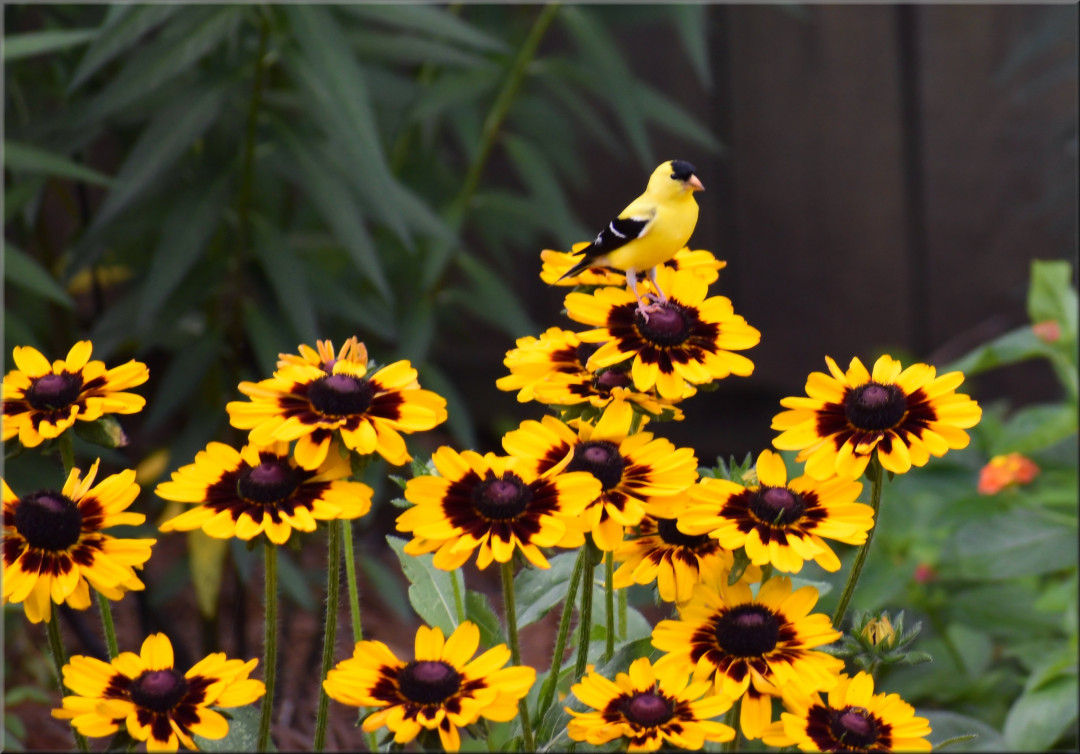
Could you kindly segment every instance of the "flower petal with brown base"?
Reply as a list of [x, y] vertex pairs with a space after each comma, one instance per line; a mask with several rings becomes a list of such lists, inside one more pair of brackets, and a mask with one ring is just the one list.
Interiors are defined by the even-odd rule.
[[82, 610], [90, 608], [90, 587], [109, 599], [118, 601], [127, 590], [143, 590], [143, 584], [135, 573], [149, 559], [155, 539], [122, 539], [104, 533], [105, 529], [121, 525], [139, 525], [145, 521], [145, 515], [126, 511], [139, 494], [134, 471], [130, 470], [106, 477], [93, 487], [100, 463], [96, 460], [84, 479], [79, 469], [73, 469], [61, 491], [43, 490], [19, 497], [3, 481], [3, 599], [4, 603], [22, 603], [27, 617], [33, 623], [51, 620], [50, 601]]
[[502, 722], [513, 720], [518, 714], [518, 701], [526, 695], [535, 681], [536, 671], [528, 667], [503, 667], [510, 660], [511, 650], [501, 644], [473, 658], [479, 646], [480, 632], [475, 624], [465, 620], [447, 639], [438, 627], [420, 626], [415, 638], [414, 660], [400, 661], [386, 645], [378, 641], [357, 641], [352, 658], [343, 661], [330, 671], [323, 685], [330, 698], [347, 705], [378, 708], [363, 721], [363, 730], [368, 733], [388, 726], [398, 745], [412, 741], [425, 729], [438, 731], [442, 747], [448, 751], [458, 751], [461, 745], [460, 729], [473, 724], [481, 718]]
[[876, 361], [871, 374], [858, 358], [853, 358], [845, 374], [831, 357], [825, 357], [831, 375], [813, 371], [806, 382], [807, 397], [788, 397], [780, 401], [787, 410], [775, 416], [771, 428], [783, 431], [772, 443], [778, 449], [800, 451], [795, 460], [806, 463], [806, 474], [823, 480], [835, 474], [854, 479], [862, 475], [875, 451], [884, 469], [898, 474], [926, 464], [931, 456], [943, 456], [948, 450], [966, 448], [970, 438], [964, 430], [975, 426], [981, 418], [981, 408], [968, 396], [954, 392], [965, 379], [960, 371], [938, 376], [934, 367], [918, 362], [903, 370], [900, 362], [885, 354]]
[[[626, 277], [624, 272], [611, 268], [601, 267], [589, 268], [578, 275], [562, 278], [564, 274], [582, 260], [578, 252], [590, 245], [590, 241], [573, 244], [571, 252], [562, 252], [546, 249], [541, 252], [542, 265], [541, 278], [548, 285], [569, 286], [626, 286]], [[708, 284], [715, 282], [719, 276], [719, 270], [726, 267], [726, 262], [718, 259], [708, 250], [692, 250], [685, 247], [661, 265], [674, 270], [687, 270]]]
[[213, 442], [196, 455], [195, 462], [174, 472], [170, 481], [159, 484], [155, 492], [164, 499], [199, 505], [163, 523], [160, 531], [187, 531], [200, 528], [213, 537], [249, 540], [263, 533], [274, 544], [286, 544], [293, 530], [309, 532], [316, 529], [317, 521], [358, 518], [370, 510], [373, 490], [364, 483], [345, 480], [352, 474], [349, 459], [331, 451], [318, 469], [306, 471], [290, 456], [288, 443], [282, 442], [263, 447], [247, 444], [240, 452], [222, 443]]
[[92, 346], [91, 341], [80, 341], [70, 349], [65, 359], [51, 363], [35, 348], [15, 346], [12, 356], [17, 368], [7, 373], [3, 381], [2, 414], [2, 439], [6, 441], [17, 436], [24, 447], [35, 447], [45, 440], [57, 437], [77, 421], [93, 421], [108, 413], [132, 414], [139, 411], [145, 406], [145, 398], [125, 391], [146, 382], [150, 374], [144, 364], [134, 361], [107, 370], [102, 361], [90, 361]]
[[164, 633], [147, 636], [139, 654], [123, 652], [109, 663], [87, 656], [75, 655], [63, 669], [64, 684], [75, 694], [63, 697], [61, 708], [52, 710], [53, 717], [70, 720], [73, 727], [87, 737], [103, 737], [115, 733], [123, 725], [134, 740], [145, 742], [148, 751], [176, 751], [181, 744], [187, 749], [197, 749], [193, 735], [215, 740], [225, 738], [230, 727], [227, 718], [209, 707], [227, 708], [248, 705], [263, 696], [265, 689], [261, 681], [248, 678], [258, 661], [227, 660], [224, 653], [210, 654], [182, 675], [175, 667], [172, 645]]

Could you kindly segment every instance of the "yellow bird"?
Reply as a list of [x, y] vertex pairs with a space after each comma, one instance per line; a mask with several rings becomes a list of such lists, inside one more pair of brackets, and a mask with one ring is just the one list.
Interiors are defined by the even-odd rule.
[[[699, 209], [693, 193], [704, 189], [693, 165], [683, 160], [670, 160], [658, 166], [651, 175], [645, 192], [631, 203], [599, 233], [593, 242], [580, 251], [585, 257], [559, 279], [575, 275], [591, 267], [610, 267], [625, 271], [628, 285], [638, 302], [638, 308], [647, 322], [649, 311], [654, 311], [667, 300], [656, 280], [656, 267], [672, 257], [686, 245], [697, 223]], [[646, 306], [637, 290], [637, 272], [648, 271], [660, 302]]]

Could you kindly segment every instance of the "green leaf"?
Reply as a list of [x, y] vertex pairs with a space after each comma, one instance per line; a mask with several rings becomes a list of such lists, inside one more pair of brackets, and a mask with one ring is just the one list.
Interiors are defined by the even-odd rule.
[[1074, 675], [1064, 676], [1035, 690], [1023, 693], [1010, 708], [1004, 727], [1005, 749], [1013, 751], [1042, 751], [1052, 748], [1075, 723], [1078, 715], [1078, 678]]
[[953, 750], [958, 751], [983, 752], [999, 752], [1007, 750], [1006, 745], [1001, 733], [980, 719], [950, 711], [917, 709], [916, 714], [929, 720], [932, 731], [929, 738], [936, 751], [940, 744], [950, 739], [974, 734], [977, 738]]
[[456, 611], [451, 576], [448, 572], [435, 568], [433, 564], [433, 554], [409, 555], [404, 552], [406, 540], [393, 536], [387, 536], [387, 541], [399, 558], [404, 574], [410, 582], [409, 593], [410, 602], [417, 613], [429, 626], [441, 628], [445, 636], [449, 636], [457, 625]]
[[155, 393], [149, 403], [143, 431], [150, 432], [156, 430], [182, 406], [190, 406], [193, 399], [202, 388], [207, 372], [220, 360], [223, 352], [223, 339], [220, 330], [216, 329], [204, 333], [178, 351], [179, 357], [169, 360], [161, 373], [154, 374]]
[[1031, 510], [1014, 510], [987, 519], [970, 521], [954, 534], [952, 543], [944, 549], [947, 558], [942, 562], [954, 565], [962, 578], [985, 580], [1002, 579], [1053, 572], [1076, 564], [1078, 556], [1075, 526], [1071, 531], [1054, 522], [1043, 520]]
[[479, 626], [481, 638], [480, 643], [482, 647], [492, 647], [507, 641], [502, 628], [500, 620], [494, 611], [488, 599], [484, 594], [470, 590], [468, 590], [465, 596], [466, 618]]
[[38, 176], [29, 176], [14, 183], [4, 191], [4, 223], [10, 222], [21, 209], [30, 205], [26, 220], [28, 225], [33, 225], [32, 210], [33, 205], [38, 203], [38, 194], [45, 183], [45, 178]]
[[511, 134], [504, 134], [503, 141], [516, 171], [531, 193], [530, 201], [534, 212], [544, 217], [548, 231], [561, 237], [572, 238], [587, 238], [590, 234], [589, 230], [581, 225], [570, 210], [562, 185], [552, 169], [551, 163], [537, 146], [529, 141]]
[[665, 7], [671, 14], [680, 42], [681, 49], [689, 58], [695, 73], [703, 87], [708, 89], [712, 84], [711, 67], [709, 62], [708, 43], [709, 26], [708, 19], [711, 8], [706, 4], [673, 4]]
[[318, 338], [318, 326], [314, 305], [309, 290], [307, 275], [310, 265], [293, 250], [281, 230], [261, 216], [252, 216], [254, 254], [259, 264], [270, 282], [282, 312], [291, 323], [302, 342], [311, 343]]
[[146, 278], [143, 282], [137, 322], [141, 329], [149, 327], [162, 306], [192, 268], [207, 252], [207, 245], [221, 218], [229, 192], [231, 176], [226, 172], [209, 185], [195, 185], [174, 199], [153, 254]]
[[[222, 87], [185, 93], [156, 115], [128, 153], [114, 180], [114, 188], [107, 196], [86, 235], [92, 236], [147, 193], [152, 186], [168, 174], [175, 163], [209, 127], [217, 116], [226, 95]], [[89, 243], [83, 248], [93, 248]], [[84, 264], [90, 260], [83, 259]]]
[[436, 365], [427, 361], [422, 367], [418, 367], [421, 377], [422, 386], [437, 393], [446, 399], [448, 415], [447, 425], [457, 443], [462, 447], [478, 447], [478, 441], [474, 424], [465, 397], [446, 373]]
[[128, 443], [128, 439], [119, 421], [114, 414], [106, 414], [91, 422], [77, 421], [74, 427], [76, 436], [89, 443], [105, 448], [114, 448], [125, 447]]
[[72, 92], [103, 66], [118, 55], [126, 51], [148, 32], [159, 26], [183, 7], [178, 4], [155, 4], [142, 6], [128, 5], [110, 6], [110, 11], [115, 11], [97, 31], [99, 31], [82, 58], [68, 87], [68, 91]]
[[509, 52], [509, 48], [502, 40], [488, 35], [469, 24], [444, 8], [415, 4], [364, 4], [362, 5], [343, 5], [339, 7], [340, 11], [356, 17], [364, 21], [374, 21], [386, 25], [445, 39], [481, 50]]
[[295, 136], [282, 125], [278, 130], [287, 153], [293, 159], [289, 169], [298, 171], [300, 182], [308, 198], [330, 226], [337, 240], [345, 249], [357, 270], [372, 283], [385, 301], [392, 302], [395, 298], [389, 284], [373, 243], [358, 211], [358, 207], [347, 184], [337, 173], [333, 165], [327, 164], [322, 156], [313, 151], [307, 141]]
[[475, 291], [473, 295], [461, 300], [462, 304], [497, 328], [514, 339], [537, 329], [511, 284], [500, 278], [483, 262], [462, 250], [454, 259], [473, 283]]
[[187, 545], [192, 584], [195, 591], [197, 604], [200, 613], [204, 618], [213, 619], [218, 613], [218, 599], [220, 594], [225, 558], [228, 551], [228, 540], [211, 537], [200, 529], [187, 532]]
[[1051, 348], [1035, 335], [1030, 326], [1025, 326], [1011, 331], [977, 347], [959, 359], [940, 370], [941, 374], [959, 370], [967, 377], [1002, 366], [1017, 363], [1034, 358], [1049, 356]]
[[[304, 572], [293, 560], [289, 553], [284, 548], [279, 548], [278, 559], [278, 573], [283, 595], [291, 600], [296, 605], [306, 612], [313, 612], [316, 608], [316, 601], [313, 595], [312, 585]], [[263, 546], [275, 546], [264, 541]]]
[[[260, 707], [257, 703], [240, 707], [224, 709], [216, 708], [220, 712], [229, 718], [229, 732], [224, 738], [215, 740], [193, 735], [193, 739], [201, 752], [258, 752], [258, 738], [260, 718]], [[277, 751], [271, 740], [268, 751]]]
[[5, 36], [3, 42], [3, 59], [6, 64], [16, 60], [53, 52], [84, 44], [93, 39], [98, 33], [98, 29], [73, 29], [71, 30], [54, 30], [31, 32]]
[[396, 66], [428, 63], [434, 65], [468, 68], [494, 66], [493, 62], [475, 52], [464, 50], [460, 47], [438, 41], [404, 34], [392, 35], [386, 33], [366, 30], [355, 30], [347, 32], [348, 41], [360, 56], [392, 64]]
[[1050, 447], [1077, 433], [1077, 423], [1078, 419], [1075, 405], [1061, 404], [1037, 404], [1018, 409], [1007, 421], [1000, 436], [996, 438], [991, 447], [991, 455], [998, 455], [1013, 452], [1028, 454]]
[[[249, 12], [242, 6], [186, 6], [149, 45], [127, 59], [123, 69], [111, 80], [107, 87], [81, 110], [71, 115], [71, 127], [90, 127], [128, 107], [144, 96], [160, 91], [177, 76], [191, 68], [233, 32], [243, 13]], [[182, 114], [182, 109], [178, 109], [171, 117]]]
[[1058, 322], [1063, 328], [1063, 338], [1071, 340], [1077, 335], [1077, 293], [1071, 286], [1072, 268], [1067, 261], [1059, 261], [1033, 260], [1027, 306], [1032, 323], [1038, 323], [1050, 320]]
[[521, 571], [515, 579], [515, 595], [519, 607], [517, 617], [519, 629], [538, 621], [550, 610], [564, 601], [569, 587], [569, 581], [577, 556], [577, 552], [565, 552], [553, 556], [548, 560], [552, 566], [548, 569], [528, 568]]
[[986, 671], [993, 659], [994, 643], [990, 637], [983, 632], [961, 623], [954, 623], [947, 626], [945, 630], [946, 635], [959, 656], [965, 669], [969, 676], [975, 677]]
[[26, 144], [4, 140], [5, 166], [12, 170], [38, 174], [50, 175], [110, 187], [113, 181], [106, 175], [71, 160], [66, 157]]
[[68, 309], [73, 308], [73, 303], [67, 292], [45, 268], [33, 258], [5, 240], [4, 247], [4, 281], [54, 302]]
[[723, 153], [723, 146], [710, 130], [674, 101], [665, 96], [659, 91], [639, 81], [635, 87], [641, 106], [650, 121], [663, 130], [699, 147], [714, 153]]

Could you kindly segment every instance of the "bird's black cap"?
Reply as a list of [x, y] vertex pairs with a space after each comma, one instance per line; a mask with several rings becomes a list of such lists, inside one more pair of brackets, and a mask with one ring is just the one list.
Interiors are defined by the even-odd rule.
[[696, 173], [696, 169], [691, 163], [681, 160], [672, 160], [671, 163], [673, 171], [671, 177], [676, 180], [683, 181], [687, 181]]

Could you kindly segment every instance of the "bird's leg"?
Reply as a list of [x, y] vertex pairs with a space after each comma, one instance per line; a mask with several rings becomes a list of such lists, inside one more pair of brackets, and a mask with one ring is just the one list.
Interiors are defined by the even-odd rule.
[[[658, 283], [657, 278], [657, 268], [659, 267], [655, 266], [649, 269], [648, 275], [655, 289], [658, 299], [660, 305], [667, 303], [667, 298]], [[659, 307], [655, 303], [653, 307]]]
[[637, 287], [637, 282], [636, 271], [632, 268], [626, 270], [626, 277], [628, 285], [636, 300], [638, 305], [638, 310], [647, 324], [648, 321], [648, 309], [638, 292]]

